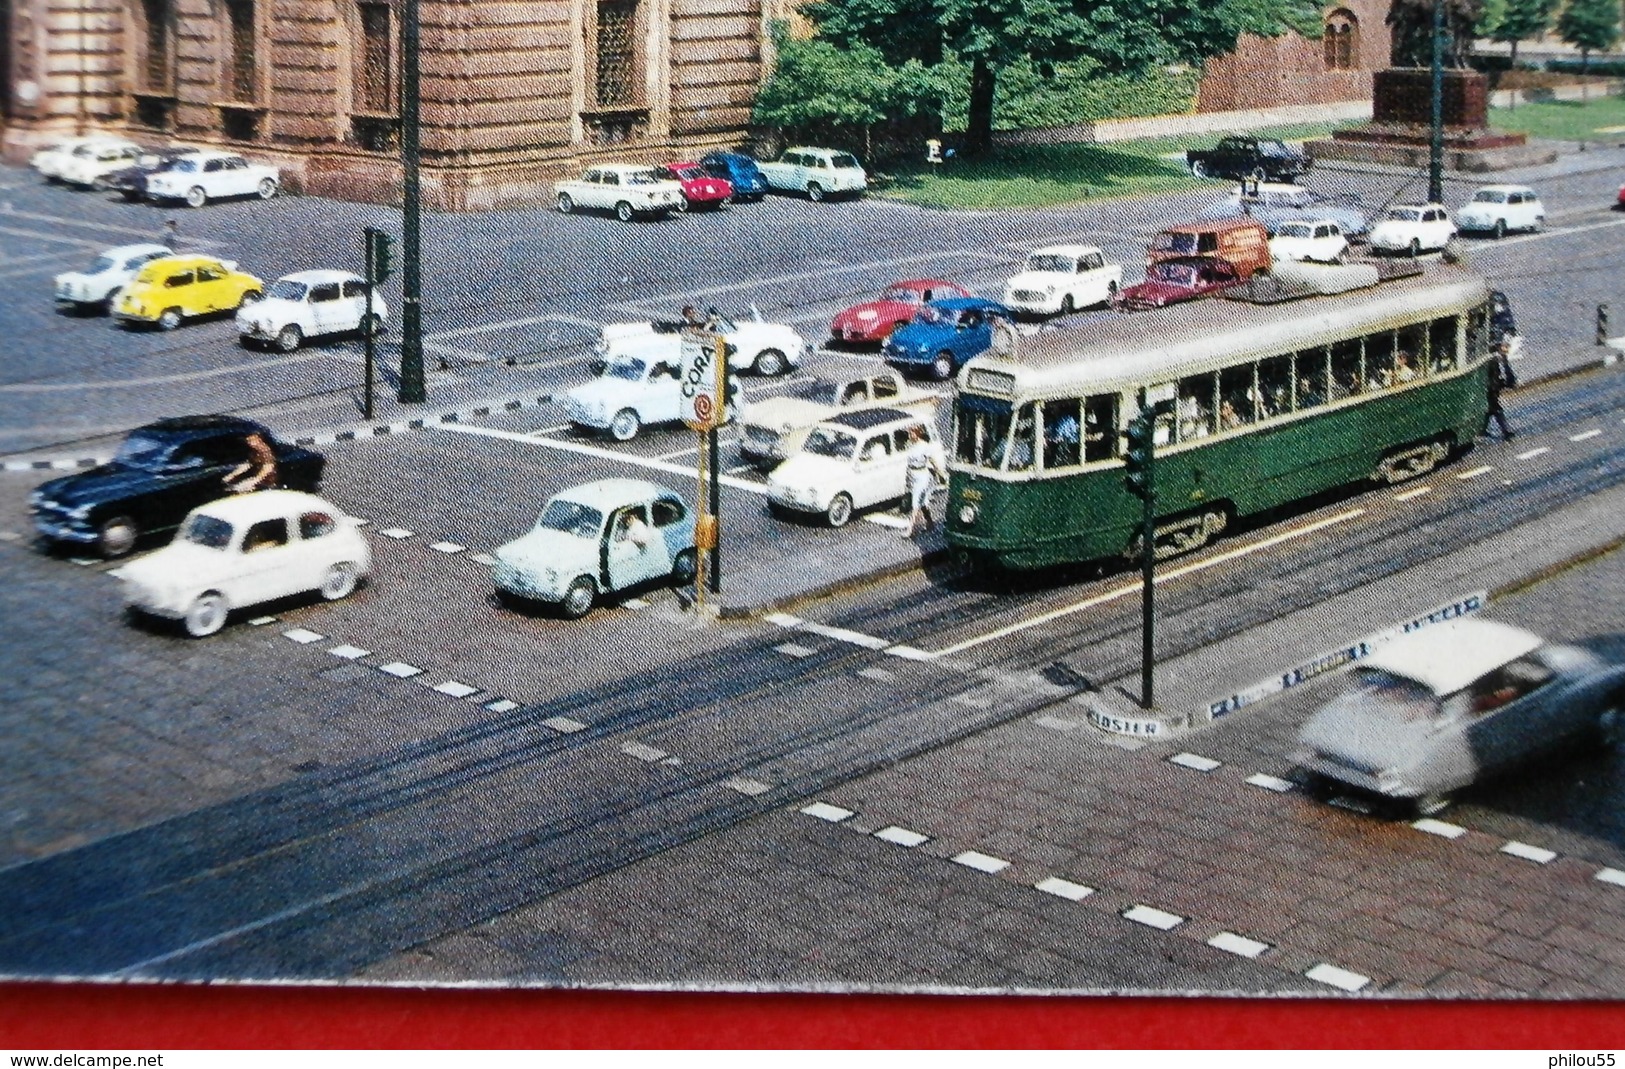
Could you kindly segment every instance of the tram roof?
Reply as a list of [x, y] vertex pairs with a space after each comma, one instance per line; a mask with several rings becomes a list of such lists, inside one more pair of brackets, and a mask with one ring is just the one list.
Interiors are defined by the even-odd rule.
[[1124, 314], [1084, 324], [1079, 328], [1024, 337], [1016, 359], [984, 354], [969, 361], [959, 374], [962, 388], [977, 368], [1014, 374], [1019, 395], [1065, 389], [1085, 379], [1104, 388], [1122, 384], [1158, 384], [1183, 375], [1222, 367], [1245, 355], [1268, 356], [1425, 321], [1436, 316], [1457, 314], [1487, 301], [1490, 290], [1478, 273], [1456, 265], [1436, 264], [1415, 275], [1340, 294], [1266, 304], [1216, 298], [1198, 300], [1167, 309]]

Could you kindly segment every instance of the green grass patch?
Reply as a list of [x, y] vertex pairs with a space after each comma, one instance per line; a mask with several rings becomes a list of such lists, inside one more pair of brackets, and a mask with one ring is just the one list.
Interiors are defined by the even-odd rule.
[[1491, 108], [1489, 114], [1490, 125], [1497, 129], [1522, 132], [1539, 139], [1571, 141], [1591, 140], [1625, 141], [1625, 134], [1617, 130], [1611, 133], [1598, 133], [1599, 128], [1625, 126], [1625, 98], [1603, 96], [1599, 86], [1594, 98], [1588, 101], [1556, 101], [1522, 104], [1512, 108]]
[[[891, 169], [893, 184], [876, 194], [929, 207], [952, 209], [986, 209], [1042, 207], [1137, 194], [1158, 193], [1219, 185], [1191, 177], [1182, 162], [1185, 149], [1212, 146], [1221, 134], [1207, 133], [1102, 144], [1078, 144], [1005, 147], [986, 160], [953, 159], [936, 169], [916, 159]], [[1295, 141], [1321, 136], [1349, 123], [1317, 123], [1271, 128], [1258, 133]], [[1180, 159], [1162, 158], [1169, 153], [1180, 153]]]

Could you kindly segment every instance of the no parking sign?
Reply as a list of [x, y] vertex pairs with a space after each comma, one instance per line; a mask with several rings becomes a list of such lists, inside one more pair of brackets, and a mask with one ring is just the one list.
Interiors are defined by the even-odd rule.
[[681, 337], [680, 395], [680, 416], [691, 429], [702, 432], [715, 429], [725, 421], [725, 395], [719, 387], [725, 375], [724, 343], [721, 335], [705, 331], [688, 329], [683, 331]]

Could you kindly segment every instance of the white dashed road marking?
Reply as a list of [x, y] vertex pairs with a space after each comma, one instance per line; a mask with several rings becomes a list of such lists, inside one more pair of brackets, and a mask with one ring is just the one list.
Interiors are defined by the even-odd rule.
[[1618, 886], [1625, 886], [1625, 872], [1612, 868], [1603, 868], [1594, 876], [1596, 880]]
[[1206, 941], [1208, 945], [1232, 954], [1253, 959], [1258, 957], [1270, 948], [1269, 944], [1241, 936], [1231, 932], [1225, 931], [1217, 934]]
[[724, 782], [723, 786], [742, 794], [753, 797], [766, 793], [771, 789], [771, 785], [755, 780], [742, 777], [733, 777]]
[[853, 811], [823, 802], [815, 802], [798, 810], [803, 814], [832, 823], [839, 823], [853, 816]]
[[1600, 429], [1592, 429], [1592, 430], [1569, 436], [1568, 440], [1572, 442], [1578, 442], [1599, 436], [1603, 433]]
[[964, 851], [949, 859], [955, 863], [989, 874], [995, 874], [1010, 866], [1009, 861], [976, 851]]
[[330, 655], [352, 661], [369, 656], [371, 652], [349, 644], [345, 644], [331, 648], [327, 651]]
[[874, 833], [875, 837], [906, 848], [914, 848], [928, 841], [930, 837], [921, 833], [894, 825], [891, 825]]
[[1359, 991], [1371, 982], [1369, 977], [1326, 963], [1316, 965], [1304, 974], [1307, 978], [1351, 993]]
[[378, 535], [397, 540], [402, 540], [410, 538], [414, 536], [414, 532], [401, 528], [393, 527], [378, 531]]
[[1517, 454], [1515, 459], [1522, 460], [1529, 460], [1549, 452], [1551, 448], [1542, 446]]
[[1204, 773], [1210, 772], [1220, 767], [1222, 763], [1216, 760], [1187, 752], [1183, 752], [1168, 758], [1169, 763], [1192, 769]]
[[1245, 782], [1250, 785], [1278, 793], [1290, 792], [1294, 786], [1290, 781], [1261, 773], [1256, 773], [1247, 777]]
[[326, 637], [322, 635], [304, 628], [296, 628], [283, 632], [283, 636], [296, 643], [306, 645], [321, 641]]
[[1516, 841], [1509, 841], [1502, 847], [1500, 852], [1527, 860], [1542, 865], [1549, 863], [1557, 857], [1556, 852], [1547, 849]]
[[1456, 474], [1457, 480], [1466, 481], [1491, 472], [1495, 469], [1491, 466], [1485, 465]]
[[379, 667], [379, 672], [403, 679], [413, 677], [422, 673], [422, 669], [403, 662], [392, 662]]
[[1075, 882], [1056, 877], [1049, 877], [1033, 885], [1036, 890], [1072, 901], [1079, 901], [1095, 892], [1095, 889]]
[[1170, 930], [1185, 922], [1186, 918], [1157, 908], [1138, 904], [1121, 913], [1125, 919], [1165, 931]]
[[1430, 486], [1422, 486], [1393, 495], [1393, 500], [1398, 501], [1407, 501], [1431, 492], [1433, 488]]
[[817, 650], [794, 643], [784, 643], [774, 647], [777, 651], [792, 657], [803, 658], [813, 656]]
[[543, 720], [543, 725], [553, 730], [564, 734], [578, 732], [586, 729], [587, 725], [579, 721], [566, 717], [556, 716]]
[[480, 692], [480, 688], [454, 680], [450, 680], [431, 688], [437, 692], [455, 698], [466, 698]]
[[442, 541], [432, 544], [429, 548], [438, 552], [450, 555], [458, 554], [463, 552], [467, 547], [451, 542]]
[[648, 763], [656, 763], [664, 761], [671, 755], [667, 752], [639, 742], [628, 742], [621, 745], [620, 752], [641, 761]]
[[1429, 834], [1452, 840], [1460, 837], [1466, 834], [1466, 829], [1460, 826], [1428, 818], [1424, 818], [1412, 822], [1411, 826], [1417, 830]]
[[518, 708], [520, 704], [509, 699], [504, 698], [484, 704], [484, 708], [492, 712], [499, 713], [505, 713]]

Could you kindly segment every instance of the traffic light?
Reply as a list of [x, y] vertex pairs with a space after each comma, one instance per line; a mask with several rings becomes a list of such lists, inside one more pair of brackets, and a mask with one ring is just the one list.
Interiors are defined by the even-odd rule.
[[1126, 427], [1125, 474], [1124, 483], [1129, 492], [1143, 499], [1150, 500], [1154, 494], [1152, 476], [1154, 427], [1151, 412], [1143, 408], [1140, 413]]
[[366, 231], [371, 263], [371, 277], [369, 281], [373, 284], [381, 283], [389, 278], [392, 272], [392, 252], [395, 239], [386, 232], [368, 227]]

